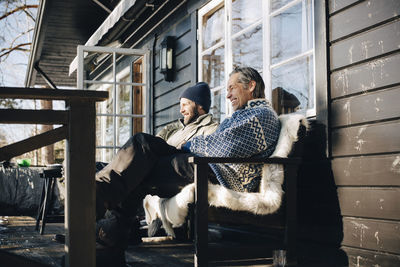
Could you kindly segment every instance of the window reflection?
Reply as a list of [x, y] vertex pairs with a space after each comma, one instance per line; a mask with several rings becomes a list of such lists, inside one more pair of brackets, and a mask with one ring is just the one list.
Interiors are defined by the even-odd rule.
[[250, 66], [258, 70], [262, 70], [263, 58], [263, 54], [262, 50], [263, 46], [262, 39], [262, 26], [258, 24], [258, 26], [246, 33], [233, 40], [232, 44], [233, 54], [233, 67], [242, 66], [240, 67], [246, 66]]
[[203, 49], [206, 49], [216, 44], [224, 39], [224, 15], [225, 13], [223, 7], [222, 7], [210, 15], [205, 16], [203, 22], [202, 28], [203, 36]]
[[225, 90], [221, 89], [223, 90], [217, 90], [213, 92], [212, 91], [212, 95], [210, 113], [212, 113], [215, 120], [217, 121], [221, 121], [225, 119], [226, 115], [225, 111], [226, 99], [226, 95]]
[[131, 87], [133, 86], [123, 85], [119, 85], [118, 88], [118, 99], [117, 112], [120, 114], [130, 114], [131, 112]]
[[117, 117], [117, 127], [118, 131], [117, 138], [117, 146], [121, 146], [130, 138], [131, 134], [131, 128], [132, 118], [128, 117]]
[[211, 88], [219, 86], [223, 83], [225, 78], [224, 75], [224, 47], [221, 47], [214, 50], [207, 54], [203, 55], [202, 60], [203, 64], [202, 65], [203, 81], [207, 82]]
[[102, 110], [101, 113], [106, 114], [110, 114], [114, 113], [114, 109], [113, 105], [114, 99], [114, 93], [113, 86], [109, 86], [106, 90], [107, 90], [109, 94], [109, 98], [106, 100]]
[[300, 101], [300, 105], [296, 108], [303, 110], [310, 109], [314, 107], [313, 90], [314, 86], [313, 63], [313, 57], [311, 56], [300, 60], [294, 61], [281, 67], [272, 70], [272, 88], [275, 89], [280, 87], [281, 88], [295, 97]]
[[96, 146], [100, 146], [102, 142], [101, 141], [102, 135], [101, 118], [100, 116], [96, 116]]
[[103, 118], [105, 121], [105, 129], [103, 129], [105, 133], [103, 135], [103, 140], [104, 140], [102, 145], [111, 146], [113, 146], [114, 142], [113, 138], [114, 136], [114, 117], [110, 116], [104, 116]]
[[300, 102], [294, 94], [292, 94], [283, 88], [281, 87], [277, 87], [272, 90], [272, 102], [274, 110], [276, 111], [278, 115], [282, 114], [286, 114], [290, 113], [295, 112], [300, 109], [299, 108]]
[[275, 11], [284, 6], [290, 2], [294, 1], [292, 0], [271, 0], [270, 5], [271, 10], [272, 12]]
[[111, 162], [112, 158], [114, 154], [114, 149], [106, 149], [102, 148], [100, 149], [96, 149], [96, 161], [107, 162]]
[[312, 31], [312, 27], [310, 11], [310, 4], [308, 4], [306, 14], [302, 13], [302, 3], [300, 3], [288, 9], [271, 19], [271, 38], [272, 42], [271, 47], [271, 63], [274, 64], [307, 51], [313, 47]]
[[244, 29], [254, 23], [261, 18], [262, 14], [262, 0], [252, 0], [250, 5], [248, 0], [236, 0], [232, 2], [232, 33], [236, 33]]

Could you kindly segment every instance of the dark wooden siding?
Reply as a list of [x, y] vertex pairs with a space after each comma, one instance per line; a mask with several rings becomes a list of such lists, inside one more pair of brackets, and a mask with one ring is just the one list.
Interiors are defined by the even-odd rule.
[[[179, 108], [179, 96], [183, 90], [196, 83], [196, 20], [195, 13], [187, 14], [186, 9], [184, 10], [179, 10], [179, 13], [174, 15], [182, 18], [166, 30], [157, 38], [156, 45], [155, 63], [154, 92], [154, 102], [153, 106], [154, 110], [154, 133], [157, 133], [164, 126], [171, 122], [176, 120], [180, 117]], [[160, 44], [165, 37], [170, 35], [176, 37], [176, 50], [175, 54], [176, 70], [176, 74], [172, 82], [165, 81], [163, 74], [160, 73], [159, 68], [159, 50]]]
[[329, 15], [330, 103], [331, 113], [330, 120], [332, 171], [336, 186], [343, 226], [343, 239], [340, 244], [347, 255], [349, 266], [400, 266], [400, 109], [400, 0], [345, 1], [329, 0]]

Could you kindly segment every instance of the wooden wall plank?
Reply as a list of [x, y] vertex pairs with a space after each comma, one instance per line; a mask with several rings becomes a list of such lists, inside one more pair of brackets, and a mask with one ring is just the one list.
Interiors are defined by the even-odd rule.
[[372, 267], [378, 267], [376, 266], [385, 267], [400, 266], [400, 255], [393, 254], [380, 252], [354, 248], [348, 247], [342, 247], [342, 250], [347, 254], [348, 260], [348, 267], [357, 267], [361, 266]]
[[400, 220], [400, 207], [399, 203], [400, 195], [400, 188], [368, 188], [364, 187], [352, 188], [341, 187], [337, 189], [341, 213], [344, 216], [361, 217], [385, 219]]
[[348, 126], [353, 124], [370, 122], [373, 121], [390, 119], [399, 117], [400, 113], [400, 87], [395, 87], [393, 88], [360, 95], [344, 99], [334, 100], [331, 104], [331, 112], [332, 110], [331, 123], [332, 127], [344, 126]]
[[334, 72], [331, 75], [331, 98], [333, 99], [339, 97], [362, 92], [376, 88], [398, 84], [400, 81], [399, 71], [400, 67], [400, 54], [396, 52], [396, 54], [378, 59], [373, 61]]
[[400, 21], [397, 20], [367, 32], [333, 44], [330, 48], [330, 66], [332, 70], [352, 64], [390, 52], [400, 49]]
[[[176, 80], [172, 82], [175, 83], [178, 81], [180, 75], [182, 75], [182, 69], [190, 67], [192, 61], [190, 57], [191, 50], [189, 46], [189, 49], [186, 50], [175, 58], [176, 62]], [[155, 76], [155, 80], [158, 82], [159, 82], [164, 79], [164, 75], [158, 71], [157, 71]], [[189, 70], [184, 70], [187, 71]]]
[[187, 15], [179, 21], [173, 25], [171, 25], [169, 29], [164, 30], [160, 29], [162, 32], [162, 36], [161, 34], [156, 43], [156, 46], [158, 50], [159, 48], [161, 43], [165, 37], [166, 36], [174, 36], [178, 38], [180, 38], [188, 32], [191, 28], [191, 24], [190, 15]]
[[333, 16], [329, 19], [330, 35], [330, 40], [331, 42], [377, 24], [393, 18], [400, 15], [400, 1], [396, 0], [368, 0], [360, 3]]
[[188, 31], [182, 36], [176, 40], [176, 55], [178, 55], [184, 51], [185, 50], [191, 47], [191, 40], [193, 33], [190, 31]]
[[157, 111], [157, 112], [172, 106], [175, 105], [179, 105], [179, 98], [181, 94], [184, 90], [190, 86], [190, 84], [184, 84], [184, 85], [177, 88], [169, 92], [161, 97], [156, 98], [154, 101], [154, 106]]
[[353, 247], [357, 247], [393, 253], [400, 254], [400, 222], [366, 219], [362, 219], [351, 217], [345, 217], [343, 220], [343, 227], [344, 239], [343, 237], [342, 245]]
[[167, 93], [172, 90], [182, 86], [188, 83], [188, 82], [192, 82], [193, 78], [190, 71], [190, 66], [186, 67], [187, 68], [182, 69], [176, 73], [176, 79], [172, 82], [168, 82], [164, 80], [162, 80], [158, 82], [154, 85], [154, 97], [158, 97], [162, 95]]
[[400, 186], [400, 154], [395, 154], [391, 155], [370, 156], [337, 158], [332, 160], [332, 170], [334, 174], [335, 183], [337, 186], [350, 185], [379, 186]]
[[179, 108], [179, 104], [172, 106], [169, 108], [155, 114], [155, 124], [157, 128], [160, 125], [164, 125], [173, 121], [174, 121], [180, 117]]
[[396, 152], [400, 151], [400, 140], [399, 136], [400, 130], [400, 124], [399, 120], [394, 122], [379, 123], [375, 124], [362, 126], [337, 129], [332, 131], [332, 155], [336, 156], [357, 155], [375, 153]]
[[329, 0], [329, 4], [328, 2], [329, 8], [329, 14], [331, 14], [349, 6], [350, 5], [355, 3], [361, 0]]

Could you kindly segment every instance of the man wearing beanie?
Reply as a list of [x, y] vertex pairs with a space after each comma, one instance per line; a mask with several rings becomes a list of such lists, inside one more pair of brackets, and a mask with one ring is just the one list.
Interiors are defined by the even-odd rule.
[[218, 123], [214, 121], [212, 115], [208, 113], [211, 103], [211, 95], [209, 85], [203, 82], [200, 82], [195, 85], [184, 90], [180, 97], [180, 113], [184, 116], [176, 122], [164, 127], [157, 135], [165, 140], [170, 145], [180, 148], [181, 146], [192, 138], [199, 135], [207, 135], [213, 133], [218, 126]]
[[[195, 155], [217, 157], [267, 157], [271, 155], [275, 148], [280, 133], [280, 122], [276, 114], [265, 98], [264, 91], [265, 87], [261, 76], [254, 68], [236, 68], [230, 75], [227, 87], [227, 97], [230, 101], [234, 111], [231, 117], [225, 119], [213, 134], [207, 135], [198, 135], [182, 145], [182, 149], [178, 149], [161, 138], [143, 133], [139, 133], [130, 138], [105, 168], [96, 174], [96, 213], [97, 219], [102, 218], [108, 209], [109, 218], [117, 218], [109, 224], [97, 223], [97, 241], [110, 246], [119, 246], [124, 250], [126, 242], [121, 237], [127, 236], [124, 232], [123, 222], [128, 213], [136, 210], [134, 205], [140, 205], [146, 194], [157, 194], [163, 198], [171, 197], [178, 193], [180, 189], [194, 181], [193, 165], [188, 162], [189, 157]], [[230, 189], [243, 192], [256, 191], [260, 183], [262, 166], [258, 164], [231, 164], [225, 167], [218, 164], [211, 164], [209, 169], [210, 175], [222, 185]], [[199, 83], [193, 87], [189, 88], [182, 94], [181, 105], [187, 99], [192, 101], [198, 105], [194, 112], [189, 112], [181, 106], [181, 112], [184, 116], [184, 123], [190, 124], [191, 118], [190, 113], [209, 111], [209, 102], [207, 97], [200, 96], [199, 92], [205, 88], [205, 83]], [[160, 202], [159, 209], [163, 218], [171, 215]], [[176, 199], [176, 208], [183, 208], [185, 204]], [[106, 225], [118, 231], [108, 231]], [[155, 188], [156, 192], [151, 190]]]

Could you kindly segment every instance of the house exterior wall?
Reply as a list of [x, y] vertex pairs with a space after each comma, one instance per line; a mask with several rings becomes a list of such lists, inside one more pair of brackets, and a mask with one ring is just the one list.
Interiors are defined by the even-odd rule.
[[[321, 54], [320, 46], [316, 44], [316, 85], [317, 113], [315, 117], [310, 118], [311, 128], [306, 141], [306, 161], [301, 168], [298, 185], [299, 225], [299, 242], [306, 245], [299, 247], [300, 259], [312, 261], [319, 257], [336, 266], [400, 266], [400, 167], [400, 119], [400, 74], [400, 2], [396, 0], [345, 1], [335, 0], [317, 1], [317, 5], [325, 2], [323, 21], [317, 21], [316, 31], [326, 30], [327, 35], [316, 33], [326, 50]], [[196, 10], [209, 1], [188, 1], [156, 28], [134, 48], [147, 48], [153, 51], [153, 128], [155, 134], [165, 125], [179, 118], [179, 95], [183, 90], [197, 81], [197, 41], [196, 37], [197, 23]], [[159, 70], [159, 52], [161, 40], [170, 35], [176, 37], [176, 75], [173, 82], [166, 82]], [[325, 56], [326, 65], [319, 64]]]
[[[154, 110], [154, 133], [156, 133], [169, 123], [181, 117], [179, 104], [179, 97], [183, 90], [196, 83], [196, 24], [193, 25], [193, 19], [195, 23], [195, 14], [184, 14], [183, 18], [166, 31], [162, 33], [156, 42], [155, 67], [154, 88], [153, 94], [154, 98], [153, 106]], [[160, 44], [165, 37], [166, 36], [175, 36], [175, 53], [176, 71], [173, 83], [164, 80], [164, 76], [160, 72], [159, 66]]]
[[400, 266], [400, 260], [400, 137], [400, 104], [400, 71], [400, 1], [394, 0], [347, 1], [330, 0], [328, 11], [329, 33], [330, 107], [331, 111], [330, 122], [332, 169], [337, 191], [343, 226], [343, 239], [340, 244], [347, 255], [349, 266]]
[[[144, 39], [132, 48], [148, 49], [152, 52], [153, 58], [152, 62], [153, 68], [152, 79], [153, 111], [152, 115], [153, 123], [153, 134], [157, 133], [165, 126], [181, 117], [179, 110], [179, 95], [188, 87], [194, 85], [197, 81], [197, 34], [196, 9], [206, 1], [189, 1], [182, 3], [179, 1], [171, 1], [175, 6], [182, 5], [165, 18], [158, 17], [156, 21], [147, 25], [145, 29], [151, 29], [143, 33], [147, 36], [138, 36]], [[159, 65], [160, 47], [161, 43], [167, 35], [175, 37], [175, 51], [174, 55], [175, 67], [175, 72], [173, 81], [169, 82], [164, 80], [164, 76], [160, 71]], [[154, 24], [162, 19], [166, 19], [153, 30]]]

